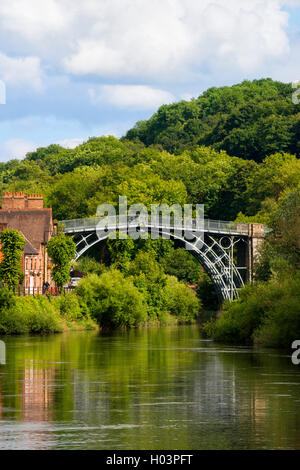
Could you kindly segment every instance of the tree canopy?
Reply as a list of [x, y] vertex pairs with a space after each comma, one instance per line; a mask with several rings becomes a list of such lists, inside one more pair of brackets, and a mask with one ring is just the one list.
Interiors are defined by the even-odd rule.
[[218, 88], [214, 87], [207, 90], [196, 99], [163, 106], [147, 121], [141, 121], [126, 133], [126, 139], [133, 141], [139, 140], [146, 145], [159, 144], [167, 151], [177, 154], [196, 145], [211, 146], [217, 150], [225, 150], [229, 155], [260, 162], [267, 155], [280, 151], [284, 151], [299, 154], [300, 147], [299, 134], [299, 108], [292, 103], [292, 84], [286, 84], [268, 79], [246, 81], [237, 85]]

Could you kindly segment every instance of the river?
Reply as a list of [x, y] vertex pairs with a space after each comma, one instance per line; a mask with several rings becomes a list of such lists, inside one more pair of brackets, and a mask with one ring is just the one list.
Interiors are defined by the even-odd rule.
[[289, 355], [277, 350], [254, 350], [246, 348], [224, 346], [202, 339], [197, 326], [186, 326], [113, 333], [102, 335], [93, 332], [73, 332], [46, 337], [13, 337], [1, 338], [6, 344], [6, 365], [0, 365], [0, 449], [73, 449], [144, 450], [239, 449], [300, 449], [300, 366], [293, 366]]

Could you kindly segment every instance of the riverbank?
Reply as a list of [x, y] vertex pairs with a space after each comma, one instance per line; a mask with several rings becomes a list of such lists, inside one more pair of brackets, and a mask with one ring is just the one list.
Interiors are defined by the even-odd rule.
[[174, 291], [165, 300], [164, 310], [155, 310], [150, 303], [151, 298], [146, 299], [130, 280], [123, 277], [120, 272], [112, 271], [100, 277], [93, 275], [83, 280], [81, 286], [72, 293], [62, 293], [60, 297], [42, 296], [43, 295], [22, 297], [15, 296], [12, 292], [5, 288], [0, 289], [0, 335], [40, 334], [41, 335], [59, 333], [66, 331], [96, 330], [135, 329], [178, 325], [195, 323], [198, 310], [198, 302], [195, 294], [184, 285], [171, 278], [172, 284], [169, 288], [174, 287]]
[[6, 289], [0, 289], [0, 335], [40, 334], [49, 334], [72, 330], [83, 330], [98, 329], [96, 322], [91, 318], [90, 314], [81, 308], [79, 298], [73, 294], [66, 294], [56, 298], [41, 296], [18, 297], [14, 295]]
[[231, 303], [225, 303], [222, 312], [216, 320], [211, 320], [205, 323], [202, 328], [204, 333], [215, 341], [222, 343], [244, 345], [256, 345], [275, 348], [290, 348], [292, 343], [300, 337], [300, 273], [296, 272], [293, 276], [287, 275], [285, 277], [277, 278], [264, 282], [263, 281], [248, 285], [240, 291], [240, 298]]

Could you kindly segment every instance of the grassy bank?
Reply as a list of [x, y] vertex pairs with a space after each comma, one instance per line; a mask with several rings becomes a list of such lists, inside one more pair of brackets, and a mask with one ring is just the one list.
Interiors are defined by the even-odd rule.
[[49, 298], [41, 296], [16, 297], [12, 293], [5, 289], [0, 289], [0, 335], [15, 334], [45, 334], [58, 333], [70, 329], [74, 330], [85, 329], [93, 329], [98, 327], [92, 319], [88, 312], [84, 311], [81, 307], [79, 298], [72, 294], [66, 294], [59, 298]]
[[69, 329], [84, 329], [101, 328], [105, 329], [132, 328], [155, 325], [166, 325], [191, 323], [195, 321], [199, 313], [200, 303], [195, 293], [175, 277], [165, 275], [159, 270], [154, 270], [149, 276], [149, 264], [142, 269], [138, 269], [130, 275], [125, 275], [117, 269], [107, 269], [101, 275], [91, 274], [82, 280], [74, 293], [67, 293], [55, 298], [40, 296], [17, 297], [5, 288], [0, 289], [0, 335], [11, 334], [47, 334], [59, 332]]

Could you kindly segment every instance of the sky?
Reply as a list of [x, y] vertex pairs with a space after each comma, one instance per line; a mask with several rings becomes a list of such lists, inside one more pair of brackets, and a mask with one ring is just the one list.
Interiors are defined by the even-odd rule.
[[267, 77], [286, 82], [300, 80], [300, 0], [87, 0], [83, 1], [65, 0], [0, 0], [0, 103], [4, 101], [4, 85], [6, 90], [6, 104], [0, 104], [0, 162], [23, 157], [35, 148], [55, 143], [71, 148], [93, 136], [108, 135], [122, 136], [139, 120], [148, 119], [160, 105], [197, 97], [209, 87], [229, 85], [248, 79]]

